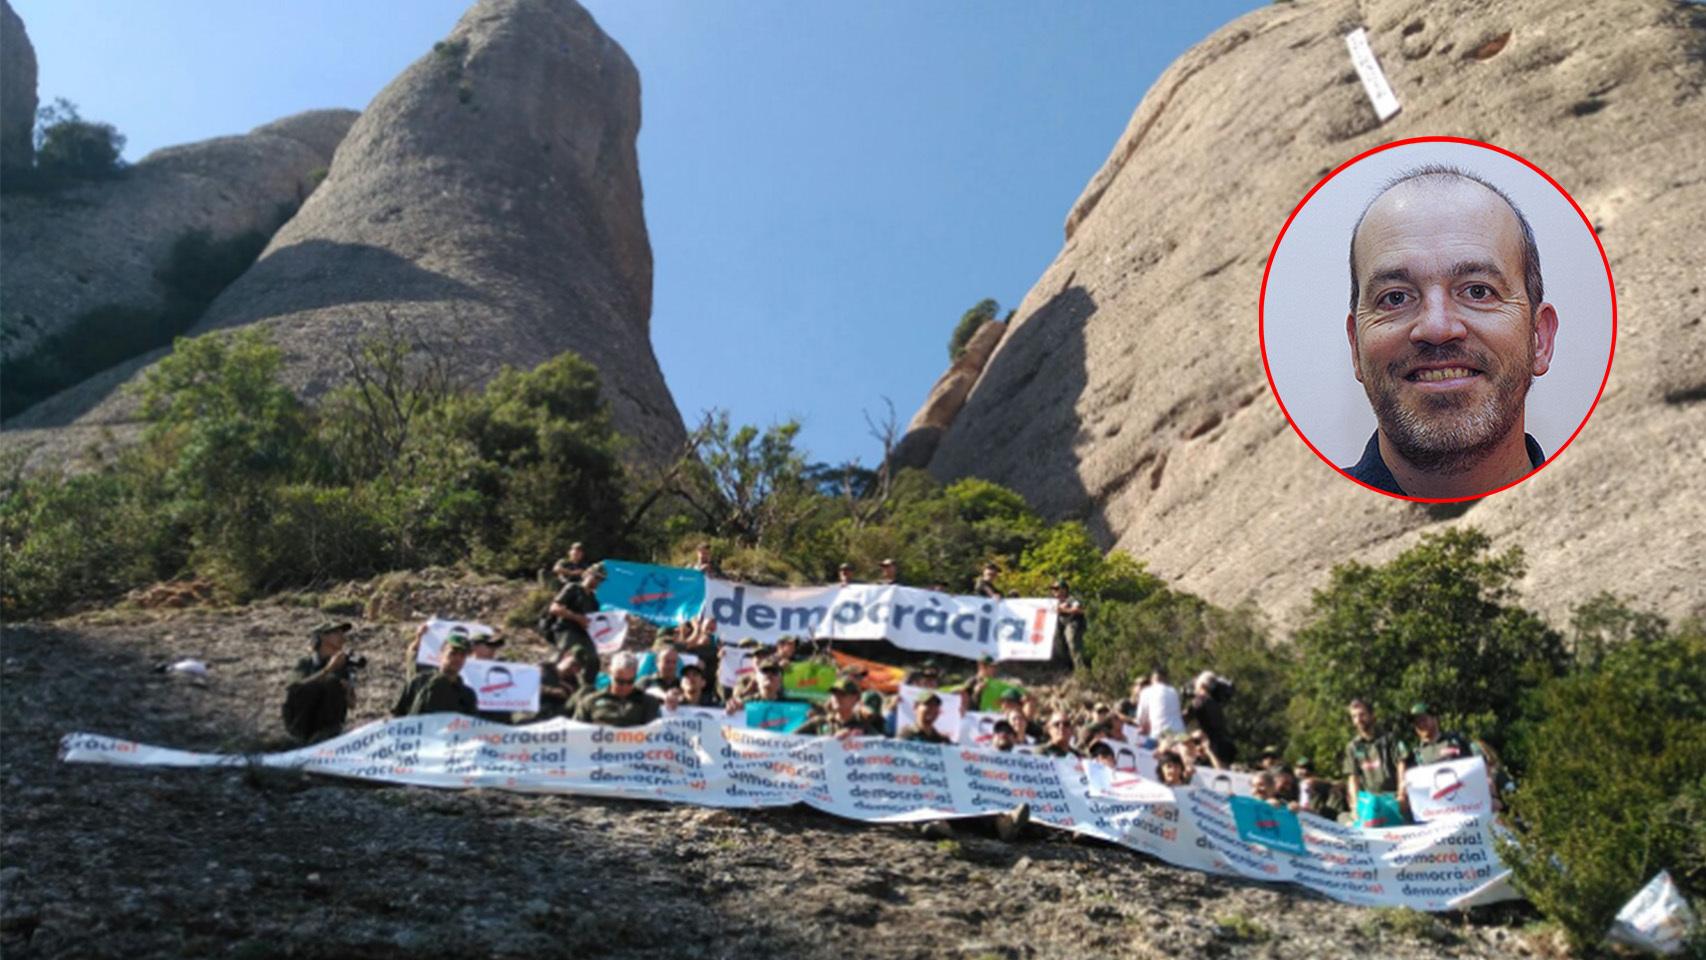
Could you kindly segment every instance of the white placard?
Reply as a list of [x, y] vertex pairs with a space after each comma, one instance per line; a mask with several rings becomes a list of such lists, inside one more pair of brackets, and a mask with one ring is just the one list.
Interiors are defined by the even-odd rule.
[[439, 663], [442, 647], [452, 630], [459, 627], [465, 630], [471, 638], [479, 636], [493, 636], [497, 632], [491, 627], [482, 623], [445, 620], [435, 616], [427, 622], [427, 631], [423, 636], [416, 657], [417, 663], [435, 666]]
[[1480, 816], [1492, 814], [1491, 795], [1487, 770], [1481, 757], [1473, 756], [1464, 759], [1430, 764], [1407, 769], [1403, 783], [1409, 799], [1411, 816], [1418, 821], [1430, 821], [1460, 815]]
[[1380, 121], [1385, 121], [1399, 112], [1401, 107], [1371, 48], [1365, 28], [1360, 27], [1345, 36], [1352, 61], [1368, 97]]
[[475, 690], [481, 711], [504, 712], [538, 712], [541, 672], [539, 666], [492, 660], [477, 660], [470, 658], [464, 664], [461, 674], [462, 681]]

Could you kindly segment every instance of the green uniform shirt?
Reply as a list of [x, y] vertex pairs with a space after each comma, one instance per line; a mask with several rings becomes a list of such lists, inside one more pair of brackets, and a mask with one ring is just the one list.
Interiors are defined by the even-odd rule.
[[461, 677], [435, 672], [417, 678], [418, 686], [407, 711], [410, 715], [450, 712], [473, 716], [478, 714], [478, 697], [474, 690], [462, 681]]
[[[585, 648], [596, 658], [596, 647], [587, 631], [578, 623], [565, 619], [555, 620], [552, 640], [560, 649]], [[593, 592], [577, 582], [564, 587], [552, 601], [576, 613], [588, 614], [600, 611], [600, 603]]]
[[641, 726], [658, 718], [661, 704], [658, 699], [636, 689], [624, 697], [608, 690], [590, 692], [578, 701], [574, 717], [577, 721], [615, 727]]
[[1443, 732], [1431, 742], [1417, 744], [1413, 751], [1414, 761], [1418, 766], [1463, 759], [1479, 753], [1470, 742], [1457, 732]]
[[1357, 776], [1359, 790], [1372, 793], [1395, 793], [1399, 790], [1398, 767], [1400, 762], [1413, 763], [1408, 746], [1385, 733], [1370, 739], [1355, 736], [1347, 745], [1344, 755], [1343, 771], [1346, 777]]
[[933, 727], [921, 728], [915, 725], [908, 725], [897, 735], [900, 740], [939, 744], [949, 744], [953, 742]]
[[856, 713], [851, 719], [844, 721], [832, 714], [813, 717], [794, 732], [799, 735], [822, 736], [836, 736], [850, 730], [854, 736], [881, 736], [884, 732], [874, 724]]

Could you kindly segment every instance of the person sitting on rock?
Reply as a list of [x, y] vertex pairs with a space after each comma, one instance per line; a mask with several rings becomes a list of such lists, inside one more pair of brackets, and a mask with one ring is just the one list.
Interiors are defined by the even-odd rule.
[[975, 676], [965, 684], [962, 693], [962, 701], [965, 710], [972, 711], [983, 710], [982, 701], [989, 684], [996, 679], [996, 662], [992, 656], [985, 654], [978, 658]]
[[610, 683], [608, 688], [588, 693], [578, 701], [574, 719], [581, 722], [617, 727], [641, 726], [658, 718], [662, 706], [659, 700], [639, 690], [636, 684], [638, 659], [631, 651], [623, 651], [616, 654], [610, 662]]
[[540, 695], [540, 708], [535, 720], [545, 720], [557, 717], [572, 717], [575, 699], [589, 686], [598, 669], [597, 660], [587, 661], [582, 651], [570, 649], [559, 653], [556, 657], [541, 664]]
[[940, 716], [942, 703], [941, 697], [936, 692], [929, 692], [915, 702], [913, 722], [903, 727], [897, 738], [901, 740], [940, 744], [948, 744], [953, 742], [936, 728], [936, 724]]
[[313, 743], [341, 734], [349, 710], [356, 704], [356, 695], [346, 643], [352, 624], [346, 623], [320, 623], [311, 633], [311, 656], [298, 660], [293, 672], [294, 679], [287, 687], [283, 711], [284, 724], [291, 736], [301, 741]]
[[1293, 772], [1298, 782], [1299, 794], [1298, 811], [1315, 814], [1329, 820], [1339, 820], [1346, 812], [1341, 784], [1317, 776], [1313, 763], [1308, 757], [1302, 757], [1295, 762]]
[[603, 565], [595, 564], [586, 569], [579, 582], [571, 583], [562, 588], [550, 604], [545, 622], [547, 641], [559, 649], [577, 648], [586, 650], [596, 656], [597, 650], [589, 632], [591, 622], [588, 615], [599, 611], [601, 606], [595, 592], [606, 577]]
[[1047, 736], [1041, 725], [1027, 717], [1024, 693], [1016, 688], [1009, 688], [1001, 693], [998, 703], [1001, 712], [1014, 731], [1016, 745], [1029, 745], [1041, 742]]
[[453, 632], [442, 645], [438, 669], [419, 673], [407, 683], [392, 712], [396, 716], [452, 712], [475, 717], [478, 713], [478, 699], [475, 691], [462, 680], [461, 672], [472, 651], [472, 644], [466, 634]]

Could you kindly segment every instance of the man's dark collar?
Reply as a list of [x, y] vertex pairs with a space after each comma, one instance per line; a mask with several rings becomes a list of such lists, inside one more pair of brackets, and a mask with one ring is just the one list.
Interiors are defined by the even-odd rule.
[[[1378, 430], [1370, 437], [1360, 460], [1353, 466], [1343, 469], [1353, 478], [1383, 491], [1404, 496], [1408, 495], [1400, 486], [1381, 456], [1378, 443]], [[1545, 454], [1535, 438], [1525, 433], [1525, 447], [1533, 469], [1538, 469], [1546, 460]]]

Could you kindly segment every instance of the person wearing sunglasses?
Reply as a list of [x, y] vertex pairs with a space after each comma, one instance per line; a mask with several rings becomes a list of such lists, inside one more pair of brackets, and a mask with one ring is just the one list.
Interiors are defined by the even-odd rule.
[[578, 703], [574, 717], [577, 721], [615, 727], [641, 726], [658, 718], [661, 705], [660, 700], [645, 693], [637, 687], [638, 657], [630, 651], [622, 651], [612, 657], [609, 670], [610, 682], [608, 688], [587, 693]]

